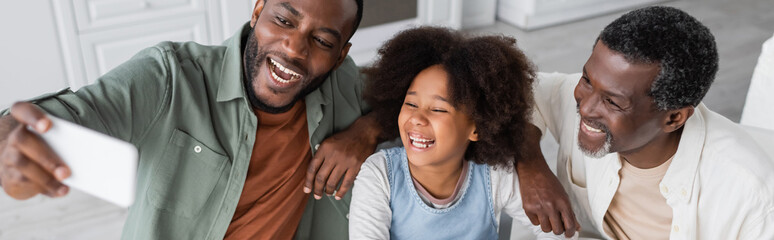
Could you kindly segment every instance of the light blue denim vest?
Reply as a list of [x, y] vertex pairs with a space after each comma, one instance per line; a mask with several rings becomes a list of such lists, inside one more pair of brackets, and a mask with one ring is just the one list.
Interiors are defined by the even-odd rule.
[[498, 239], [491, 190], [490, 172], [487, 165], [471, 163], [470, 161], [466, 180], [468, 184], [466, 189], [460, 189], [462, 195], [458, 201], [448, 208], [444, 209], [435, 209], [428, 206], [422, 201], [413, 183], [408, 166], [408, 161], [403, 146], [384, 150], [386, 154], [389, 183], [391, 188], [390, 195], [390, 205], [392, 212], [392, 219], [390, 231], [391, 239]]

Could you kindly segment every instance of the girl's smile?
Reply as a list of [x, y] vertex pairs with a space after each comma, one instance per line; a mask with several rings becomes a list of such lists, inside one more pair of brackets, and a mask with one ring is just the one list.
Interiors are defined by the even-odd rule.
[[418, 133], [414, 133], [410, 132], [406, 135], [408, 135], [410, 143], [411, 148], [412, 148], [416, 151], [424, 151], [428, 149], [429, 148], [433, 147], [435, 140], [431, 138], [424, 137], [424, 136]]
[[398, 124], [403, 145], [406, 149], [410, 164], [416, 167], [432, 166], [436, 167], [443, 166], [450, 166], [459, 167], [470, 141], [476, 141], [475, 125], [466, 112], [457, 109], [451, 102], [448, 92], [448, 74], [441, 65], [434, 65], [422, 71], [415, 77], [408, 90], [398, 118]]

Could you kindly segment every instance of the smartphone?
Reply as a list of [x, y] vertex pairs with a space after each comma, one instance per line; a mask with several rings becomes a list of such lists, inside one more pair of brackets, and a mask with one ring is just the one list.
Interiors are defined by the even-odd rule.
[[125, 208], [129, 207], [134, 202], [138, 157], [138, 151], [136, 147], [129, 143], [70, 122], [48, 115], [52, 122], [52, 127], [45, 133], [40, 135], [45, 141], [71, 169], [71, 176], [63, 181], [64, 184]]

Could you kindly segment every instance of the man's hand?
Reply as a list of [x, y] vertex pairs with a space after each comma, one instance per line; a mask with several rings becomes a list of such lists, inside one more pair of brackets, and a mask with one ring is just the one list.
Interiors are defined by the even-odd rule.
[[527, 158], [517, 161], [516, 166], [524, 209], [532, 224], [541, 226], [541, 229], [545, 232], [553, 231], [554, 234], [560, 234], [564, 232], [566, 237], [572, 237], [580, 228], [571, 206], [568, 196], [558, 179], [551, 171], [544, 158], [541, 151], [539, 142], [541, 134], [540, 130], [536, 127], [530, 126], [528, 131], [530, 136], [527, 143], [531, 152], [527, 153]]
[[[315, 155], [310, 163], [306, 178], [304, 190], [305, 193], [312, 193], [316, 199], [321, 199], [323, 191], [329, 195], [335, 194], [335, 199], [340, 200], [351, 188], [363, 162], [373, 153], [378, 142], [378, 137], [381, 132], [381, 128], [371, 114], [358, 118], [349, 128], [326, 139], [320, 144]], [[339, 181], [342, 181], [341, 186], [337, 188]]]
[[0, 182], [5, 192], [10, 196], [16, 199], [22, 200], [30, 198], [38, 194], [42, 194], [52, 197], [64, 196], [69, 191], [69, 187], [60, 182], [70, 176], [70, 169], [39, 136], [33, 133], [30, 128], [39, 133], [43, 133], [49, 130], [52, 123], [38, 107], [30, 103], [18, 102], [11, 107], [11, 115], [0, 118]]
[[559, 181], [546, 166], [547, 171], [536, 169], [524, 169], [528, 167], [523, 167], [518, 170], [518, 176], [520, 183], [520, 192], [522, 197], [524, 209], [532, 224], [539, 225], [544, 232], [552, 231], [556, 234], [561, 234], [563, 231], [568, 238], [573, 236], [577, 230], [580, 230], [580, 226], [576, 219], [568, 197]]

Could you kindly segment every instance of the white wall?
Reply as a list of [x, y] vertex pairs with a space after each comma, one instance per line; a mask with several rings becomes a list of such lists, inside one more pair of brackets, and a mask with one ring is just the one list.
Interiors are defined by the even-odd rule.
[[117, 65], [127, 60], [138, 51], [162, 41], [195, 41], [205, 44], [219, 44], [249, 20], [254, 0], [130, 0], [112, 1], [90, 0], [34, 0], [30, 1], [0, 1], [0, 29], [3, 37], [0, 45], [0, 109], [8, 107], [12, 102], [27, 99], [66, 87], [77, 88], [90, 83]]
[[30, 98], [48, 92], [56, 91], [66, 86], [62, 56], [58, 46], [58, 41], [53, 10], [49, 1], [37, 0], [29, 1], [0, 1], [0, 30], [2, 34], [0, 41], [0, 109], [8, 108], [14, 101]]

